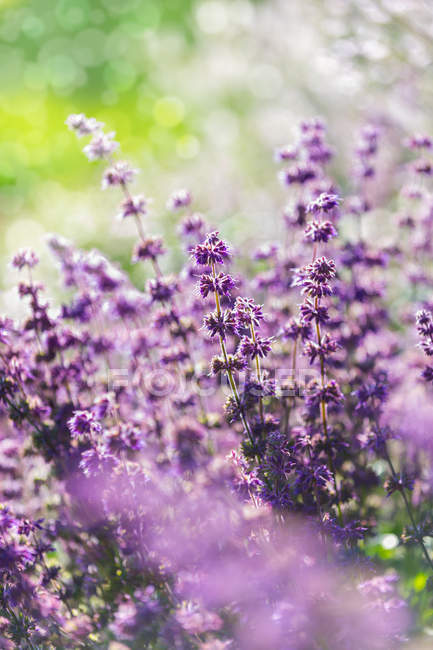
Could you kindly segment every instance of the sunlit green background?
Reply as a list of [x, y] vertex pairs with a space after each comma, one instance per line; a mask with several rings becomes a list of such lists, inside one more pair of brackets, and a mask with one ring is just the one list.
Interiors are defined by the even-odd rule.
[[148, 229], [163, 232], [175, 243], [174, 227], [163, 206], [170, 191], [186, 185], [196, 197], [196, 205], [238, 241], [252, 235], [265, 239], [279, 228], [279, 214], [285, 195], [276, 182], [272, 155], [274, 147], [289, 140], [298, 120], [321, 113], [329, 123], [331, 141], [341, 151], [335, 173], [345, 172], [356, 132], [365, 117], [385, 115], [409, 128], [428, 128], [431, 118], [432, 7], [430, 2], [363, 0], [201, 0], [0, 0], [0, 197], [2, 254], [27, 244], [42, 248], [44, 232], [58, 232], [85, 246], [98, 245], [113, 256], [123, 257], [129, 249], [130, 226], [113, 221], [118, 197], [100, 191], [101, 166], [88, 163], [80, 151], [83, 145], [63, 125], [70, 112], [83, 112], [105, 122], [121, 142], [123, 154], [143, 170], [138, 186], [155, 201]]
[[[63, 124], [71, 112], [83, 112], [105, 122], [110, 130], [115, 130], [125, 158], [131, 159], [142, 170], [137, 187], [154, 200], [148, 227], [151, 232], [162, 232], [176, 249], [175, 223], [164, 207], [169, 193], [186, 185], [196, 198], [196, 206], [236, 242], [260, 241], [278, 235], [284, 195], [275, 178], [273, 148], [290, 140], [299, 119], [323, 114], [329, 125], [329, 138], [339, 153], [333, 169], [344, 186], [357, 130], [366, 119], [386, 119], [397, 131], [433, 130], [433, 2], [425, 0], [159, 0], [0, 0], [0, 251], [3, 284], [8, 285], [7, 262], [13, 249], [30, 244], [43, 254], [45, 233], [56, 232], [86, 247], [95, 246], [123, 262], [129, 258], [132, 238], [131, 225], [114, 220], [120, 196], [100, 190], [101, 165], [88, 163], [80, 150], [84, 145]], [[396, 566], [405, 576], [404, 590], [419, 604], [421, 625], [433, 627], [433, 605], [423, 589], [426, 577], [422, 566], [401, 553], [395, 542], [403, 524], [397, 517], [397, 524], [385, 524], [368, 550], [386, 565]]]

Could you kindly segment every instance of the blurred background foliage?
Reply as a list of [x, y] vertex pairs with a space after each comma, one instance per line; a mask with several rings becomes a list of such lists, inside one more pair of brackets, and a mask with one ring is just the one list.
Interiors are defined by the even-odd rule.
[[[122, 154], [142, 169], [137, 186], [154, 200], [149, 230], [160, 233], [176, 248], [176, 226], [164, 206], [171, 191], [186, 186], [196, 198], [196, 205], [234, 241], [244, 244], [278, 237], [285, 196], [274, 175], [273, 148], [290, 141], [299, 120], [320, 114], [328, 121], [330, 141], [339, 153], [333, 168], [344, 190], [357, 131], [367, 119], [383, 120], [398, 132], [432, 131], [433, 2], [425, 0], [161, 0], [0, 0], [0, 253], [4, 272], [12, 250], [29, 244], [43, 253], [45, 232], [57, 232], [86, 247], [97, 246], [126, 265], [129, 260], [134, 225], [113, 220], [120, 196], [100, 190], [101, 165], [88, 163], [80, 151], [83, 145], [63, 126], [68, 113], [83, 112], [105, 122], [121, 144]], [[397, 505], [390, 499], [389, 525], [385, 522], [367, 551], [386, 567], [394, 566], [405, 576], [404, 589], [418, 609], [421, 624], [433, 631], [433, 609], [424, 589], [427, 575], [421, 562], [401, 553], [398, 542], [405, 520], [391, 511]], [[8, 286], [10, 273], [2, 272], [2, 282]]]
[[113, 256], [127, 259], [131, 230], [111, 218], [118, 208], [113, 193], [100, 194], [100, 165], [87, 163], [80, 151], [81, 146], [63, 124], [70, 112], [83, 112], [107, 123], [107, 128], [115, 130], [125, 156], [142, 169], [138, 186], [155, 201], [149, 229], [163, 232], [173, 245], [176, 240], [175, 229], [164, 208], [169, 192], [186, 185], [197, 199], [196, 204], [235, 241], [272, 236], [279, 232], [284, 193], [276, 181], [272, 157], [274, 147], [290, 140], [298, 120], [320, 114], [328, 121], [331, 141], [340, 153], [334, 166], [338, 179], [346, 174], [357, 128], [371, 115], [404, 124], [408, 130], [430, 126], [433, 4], [426, 0], [255, 0], [0, 0], [0, 197], [2, 254], [24, 245], [42, 246], [43, 233], [56, 231], [84, 246], [97, 245]]

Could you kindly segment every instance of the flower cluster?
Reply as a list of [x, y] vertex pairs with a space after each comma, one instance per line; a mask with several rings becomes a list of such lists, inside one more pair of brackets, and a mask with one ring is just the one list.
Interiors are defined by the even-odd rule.
[[[283, 215], [287, 238], [247, 252], [246, 265], [205, 217], [193, 211], [191, 193], [184, 189], [171, 193], [164, 205], [179, 218], [178, 232], [185, 253], [184, 266], [174, 275], [166, 274], [169, 247], [148, 226], [150, 199], [130, 191], [138, 170], [116, 156], [118, 145], [97, 119], [72, 114], [65, 123], [80, 137], [91, 137], [83, 151], [89, 159], [102, 161], [102, 188], [119, 194], [120, 216], [135, 224], [137, 237], [132, 247], [134, 283], [125, 270], [97, 250], [81, 250], [59, 237], [51, 237], [48, 245], [65, 288], [57, 301], [39, 280], [43, 273], [33, 250], [19, 250], [12, 261], [22, 307], [20, 318], [0, 318], [0, 646], [8, 649], [111, 647], [200, 650], [281, 648], [386, 649], [404, 647], [407, 630], [420, 631], [428, 615], [419, 613], [433, 581], [433, 563], [427, 538], [433, 535], [431, 515], [433, 450], [430, 431], [433, 366], [424, 364], [433, 356], [432, 273], [433, 193], [413, 182], [428, 175], [426, 158], [409, 163], [410, 183], [400, 192], [404, 215], [391, 214], [395, 241], [369, 241], [381, 186], [380, 143], [387, 135], [372, 124], [363, 129], [355, 149], [354, 174], [347, 181], [354, 194], [344, 200], [328, 169], [333, 153], [321, 119], [301, 123], [297, 140], [277, 153], [289, 200]], [[401, 568], [406, 552], [417, 572], [401, 588], [392, 567]], [[407, 142], [411, 152], [429, 154], [432, 141], [426, 136], [412, 136]], [[414, 311], [422, 353], [415, 347]], [[406, 259], [410, 273], [401, 274]]]

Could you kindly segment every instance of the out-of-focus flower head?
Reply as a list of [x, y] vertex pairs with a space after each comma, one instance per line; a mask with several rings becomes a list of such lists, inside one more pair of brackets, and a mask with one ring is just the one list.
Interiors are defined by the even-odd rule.
[[87, 118], [84, 114], [72, 114], [66, 119], [65, 123], [69, 129], [75, 132], [78, 137], [88, 136], [100, 130], [104, 127], [104, 123], [97, 121], [94, 117]]
[[143, 216], [147, 214], [148, 206], [149, 202], [144, 195], [140, 194], [141, 195], [129, 196], [125, 198], [121, 205], [121, 211], [118, 217], [122, 219], [132, 216], [136, 217]]
[[188, 190], [184, 189], [180, 189], [175, 192], [171, 195], [167, 201], [167, 208], [171, 211], [176, 211], [182, 208], [189, 206], [192, 200], [191, 194]]
[[35, 267], [39, 263], [39, 259], [36, 254], [32, 249], [27, 248], [25, 249], [21, 249], [16, 253], [12, 259], [12, 266], [20, 270], [26, 267], [31, 268]]
[[117, 161], [104, 172], [102, 182], [102, 188], [105, 189], [112, 186], [124, 186], [132, 182], [138, 173], [138, 169], [133, 168], [128, 161]]
[[330, 211], [337, 207], [340, 204], [341, 200], [336, 194], [331, 194], [326, 192], [322, 192], [318, 198], [308, 204], [307, 211], [314, 214], [325, 213]]
[[89, 160], [92, 161], [109, 158], [119, 146], [118, 142], [114, 141], [115, 132], [104, 133], [102, 132], [96, 132], [89, 144], [84, 147], [83, 151]]

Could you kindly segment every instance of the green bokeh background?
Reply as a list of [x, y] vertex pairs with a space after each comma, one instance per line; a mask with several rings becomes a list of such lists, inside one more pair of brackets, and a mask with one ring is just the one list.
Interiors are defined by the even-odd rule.
[[196, 198], [196, 206], [236, 242], [261, 241], [279, 235], [285, 194], [276, 181], [273, 148], [290, 140], [300, 118], [323, 115], [329, 124], [330, 140], [340, 153], [333, 167], [338, 179], [343, 180], [357, 129], [366, 118], [384, 115], [411, 130], [430, 126], [432, 41], [429, 31], [433, 16], [433, 6], [421, 0], [394, 3], [384, 0], [161, 0], [0, 0], [0, 255], [5, 262], [13, 249], [30, 244], [43, 252], [43, 234], [56, 231], [87, 247], [95, 245], [124, 262], [129, 256], [131, 230], [113, 221], [119, 199], [100, 190], [101, 165], [88, 163], [80, 151], [83, 145], [63, 125], [70, 112], [83, 112], [105, 122], [121, 143], [122, 154], [142, 169], [138, 189], [155, 200], [148, 230], [162, 231], [175, 250], [177, 240], [174, 221], [165, 210], [166, 197], [176, 188], [187, 186]]

